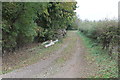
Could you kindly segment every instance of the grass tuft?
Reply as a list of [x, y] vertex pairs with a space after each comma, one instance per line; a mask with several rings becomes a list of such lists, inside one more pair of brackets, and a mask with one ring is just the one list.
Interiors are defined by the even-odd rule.
[[95, 76], [90, 76], [93, 78], [118, 78], [118, 64], [116, 60], [111, 59], [111, 58], [107, 53], [107, 51], [103, 50], [102, 50], [100, 45], [95, 46], [91, 46], [95, 44], [96, 43], [89, 38], [84, 35], [80, 32], [76, 33], [82, 38], [83, 42], [87, 48], [88, 53], [89, 53], [86, 57], [89, 61], [94, 62], [96, 63], [99, 70], [98, 71]]

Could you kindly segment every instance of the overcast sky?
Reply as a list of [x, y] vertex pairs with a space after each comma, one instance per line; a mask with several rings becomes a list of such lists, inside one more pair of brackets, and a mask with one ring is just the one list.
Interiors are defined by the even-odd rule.
[[77, 15], [78, 15], [80, 19], [85, 20], [85, 19], [92, 20], [98, 20], [106, 18], [110, 18], [109, 19], [116, 17], [114, 18], [118, 18], [118, 3], [120, 0], [75, 0], [79, 3], [76, 5], [80, 7], [78, 9], [77, 7], [76, 13], [77, 11]]

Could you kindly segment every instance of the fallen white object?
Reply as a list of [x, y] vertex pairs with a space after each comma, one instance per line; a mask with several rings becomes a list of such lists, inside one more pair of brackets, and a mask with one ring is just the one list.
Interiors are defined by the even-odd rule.
[[54, 45], [54, 42], [50, 42], [49, 44], [45, 45], [46, 48], [50, 46]]
[[58, 42], [58, 40], [57, 38], [54, 42], [53, 40], [54, 43]]
[[[46, 48], [53, 45], [57, 42], [58, 42], [58, 39], [57, 39], [54, 41], [50, 40], [50, 43], [45, 45], [45, 49]], [[47, 41], [45, 42], [44, 43], [44, 44], [49, 42]]]
[[50, 41], [46, 41], [41, 44], [43, 45], [49, 42]]

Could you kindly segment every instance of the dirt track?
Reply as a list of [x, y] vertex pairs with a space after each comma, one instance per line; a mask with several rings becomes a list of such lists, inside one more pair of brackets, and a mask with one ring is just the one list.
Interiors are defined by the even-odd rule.
[[76, 33], [75, 31], [71, 32], [71, 34], [73, 34], [67, 37], [76, 36], [76, 41], [75, 39], [74, 45], [72, 49], [75, 49], [70, 52], [70, 54], [71, 54], [68, 59], [66, 59], [63, 63], [59, 63], [61, 64], [55, 62], [58, 58], [63, 57], [66, 57], [64, 56], [63, 56], [64, 50], [68, 48], [66, 47], [69, 47], [70, 41], [66, 42], [67, 43], [63, 45], [60, 49], [56, 51], [52, 54], [48, 56], [46, 56], [44, 60], [41, 60], [36, 63], [20, 69], [18, 69], [9, 73], [2, 75], [0, 77], [2, 76], [4, 78], [45, 78], [43, 77], [48, 78], [88, 78], [92, 75], [94, 75], [95, 68], [94, 65], [92, 65], [88, 64], [88, 62], [85, 58], [86, 54], [86, 50], [83, 44], [81, 39], [80, 38]]

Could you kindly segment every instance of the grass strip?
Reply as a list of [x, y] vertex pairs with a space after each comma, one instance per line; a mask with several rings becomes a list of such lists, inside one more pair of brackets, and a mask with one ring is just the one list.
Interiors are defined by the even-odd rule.
[[94, 46], [92, 46], [96, 43], [90, 39], [91, 38], [86, 37], [83, 33], [79, 32], [76, 33], [82, 38], [84, 44], [87, 48], [87, 52], [89, 53], [86, 57], [90, 63], [95, 62], [96, 63], [99, 70], [98, 71], [95, 76], [91, 76], [91, 78], [118, 78], [118, 64], [116, 60], [111, 59], [109, 55], [108, 56], [107, 51], [103, 50], [102, 50], [100, 45]]

